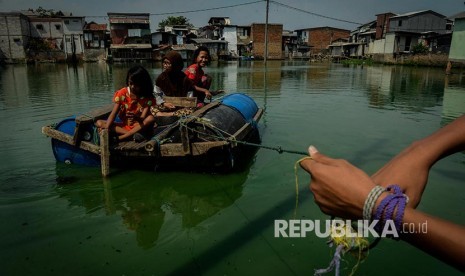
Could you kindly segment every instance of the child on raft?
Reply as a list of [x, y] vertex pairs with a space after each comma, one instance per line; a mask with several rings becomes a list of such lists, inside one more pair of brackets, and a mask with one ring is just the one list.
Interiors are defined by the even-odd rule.
[[[126, 86], [115, 92], [113, 98], [114, 106], [107, 120], [99, 120], [94, 124], [100, 129], [108, 129], [112, 132], [117, 134], [117, 139], [120, 141], [132, 138], [135, 140], [143, 140], [144, 137], [141, 132], [149, 129], [153, 126], [155, 119], [148, 109], [156, 103], [152, 93], [153, 91], [153, 82], [147, 70], [141, 66], [137, 65], [128, 70], [126, 80]], [[118, 115], [122, 122], [114, 122]]]
[[205, 74], [202, 68], [208, 65], [211, 61], [211, 57], [208, 48], [204, 46], [199, 46], [194, 52], [193, 56], [192, 63], [185, 71], [185, 73], [189, 79], [193, 81], [194, 85], [194, 96], [196, 96], [200, 106], [203, 106], [205, 99], [211, 99], [212, 95], [215, 95], [224, 91], [220, 90], [216, 91], [210, 91], [211, 81], [212, 83], [211, 77]]

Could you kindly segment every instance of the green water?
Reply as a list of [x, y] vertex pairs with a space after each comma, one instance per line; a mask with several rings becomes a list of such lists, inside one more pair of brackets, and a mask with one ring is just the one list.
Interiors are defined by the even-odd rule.
[[[49, 139], [41, 134], [41, 127], [110, 102], [114, 91], [123, 86], [128, 65], [86, 64], [75, 67], [65, 65], [39, 64], [0, 67], [0, 222], [0, 275], [312, 275], [314, 270], [328, 266], [332, 252], [324, 240], [311, 233], [305, 238], [274, 238], [274, 221], [280, 219], [288, 220], [294, 218], [295, 195], [294, 162], [302, 156], [261, 149], [244, 171], [224, 175], [180, 172], [157, 172], [137, 170], [119, 170], [106, 180], [101, 178], [99, 168], [71, 166], [55, 163]], [[253, 97], [259, 106], [266, 109], [259, 126], [264, 146], [281, 146], [285, 149], [304, 151], [311, 143], [328, 156], [348, 159], [368, 173], [373, 173], [410, 142], [427, 135], [465, 112], [465, 71], [445, 77], [443, 69], [377, 66], [351, 66], [272, 61], [265, 68], [261, 62], [235, 62], [215, 64], [205, 70], [214, 77], [214, 88], [222, 88], [229, 92], [244, 92]], [[464, 183], [465, 155], [461, 152], [443, 160], [434, 166], [419, 209], [464, 225], [465, 187]], [[359, 267], [357, 275], [414, 275], [459, 274], [458, 271], [401, 241], [383, 240]], [[328, 219], [315, 204], [308, 188], [309, 176], [299, 169], [300, 190], [296, 219]], [[348, 256], [342, 266], [343, 274], [348, 274], [355, 262]], [[145, 64], [154, 77], [161, 72], [159, 65]]]

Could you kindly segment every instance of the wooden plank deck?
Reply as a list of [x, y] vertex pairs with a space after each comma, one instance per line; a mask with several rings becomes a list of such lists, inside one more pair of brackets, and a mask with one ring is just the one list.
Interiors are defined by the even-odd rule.
[[[109, 136], [107, 131], [101, 132], [100, 136], [101, 142], [99, 146], [87, 141], [81, 141], [81, 132], [84, 127], [94, 123], [98, 119], [103, 119], [111, 112], [112, 104], [104, 107], [93, 110], [76, 118], [76, 124], [75, 133], [71, 135], [62, 132], [55, 129], [51, 126], [46, 126], [42, 128], [42, 133], [49, 137], [63, 142], [89, 152], [100, 155], [102, 163], [102, 175], [107, 176], [110, 172], [110, 160], [111, 155], [133, 157], [173, 157], [196, 156], [203, 155], [213, 148], [219, 148], [227, 146], [238, 146], [234, 141], [240, 141], [246, 137], [249, 132], [253, 129], [264, 113], [263, 109], [259, 108], [253, 119], [253, 122], [247, 123], [235, 132], [229, 139], [222, 141], [212, 141], [190, 142], [187, 133], [187, 124], [192, 123], [207, 111], [221, 104], [220, 102], [214, 102], [203, 107], [197, 110], [181, 123], [177, 122], [171, 125], [158, 134], [155, 139], [140, 142], [130, 141], [123, 141], [113, 145], [108, 138]], [[183, 127], [186, 128], [181, 143], [167, 143], [159, 145], [159, 142], [168, 137], [173, 131]], [[179, 100], [185, 105], [191, 105], [196, 103], [195, 98], [184, 98]]]

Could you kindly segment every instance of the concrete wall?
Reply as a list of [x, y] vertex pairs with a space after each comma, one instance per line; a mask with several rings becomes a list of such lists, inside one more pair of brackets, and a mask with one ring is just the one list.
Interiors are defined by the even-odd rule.
[[465, 18], [457, 18], [455, 21], [454, 26], [454, 30], [453, 32], [451, 46], [449, 54], [449, 59], [452, 61], [461, 62], [465, 62]]
[[63, 23], [61, 19], [55, 18], [30, 18], [31, 37], [34, 37], [48, 39], [59, 39], [63, 38]]
[[0, 13], [0, 62], [5, 62], [9, 63], [16, 62], [25, 62], [26, 60], [25, 48], [26, 48], [29, 40], [29, 36], [30, 32], [29, 25], [27, 18], [18, 13]]
[[228, 48], [227, 50], [234, 56], [238, 56], [238, 52], [237, 45], [238, 41], [237, 40], [237, 31], [235, 26], [224, 26], [223, 33], [223, 34], [225, 41], [228, 41]]
[[372, 41], [373, 42], [368, 43], [368, 49], [366, 49], [366, 53], [367, 55], [380, 54], [388, 54], [392, 55], [394, 53], [395, 45], [395, 34], [391, 33], [390, 34], [386, 34], [386, 38]]
[[66, 18], [62, 18], [64, 23], [63, 26], [64, 46], [63, 51], [68, 55], [74, 54], [79, 55], [83, 54], [84, 50], [84, 45], [83, 32], [84, 24], [85, 26], [84, 18], [78, 17], [74, 17]]
[[386, 34], [384, 50], [385, 55], [386, 54], [392, 54], [394, 53], [396, 49], [395, 48], [395, 34], [391, 33], [387, 33], [389, 34]]

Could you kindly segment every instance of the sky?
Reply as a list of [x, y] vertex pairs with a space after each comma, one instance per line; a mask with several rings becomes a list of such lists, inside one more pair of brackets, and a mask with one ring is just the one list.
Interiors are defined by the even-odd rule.
[[[232, 25], [249, 25], [253, 23], [264, 23], [266, 19], [266, 0], [91, 0], [0, 0], [0, 12], [6, 12], [41, 8], [48, 10], [70, 12], [76, 16], [85, 16], [87, 22], [107, 23], [107, 12], [123, 12], [150, 13], [151, 30], [155, 31], [158, 27], [158, 23], [170, 16], [184, 16], [196, 27], [208, 26], [208, 20], [212, 17], [229, 17]], [[269, 0], [268, 22], [282, 24], [285, 30], [293, 30], [326, 26], [350, 30], [354, 30], [360, 25], [375, 20], [377, 14], [388, 12], [399, 14], [416, 11], [427, 10], [432, 10], [445, 16], [450, 16], [465, 11], [465, 0], [275, 0]]]

